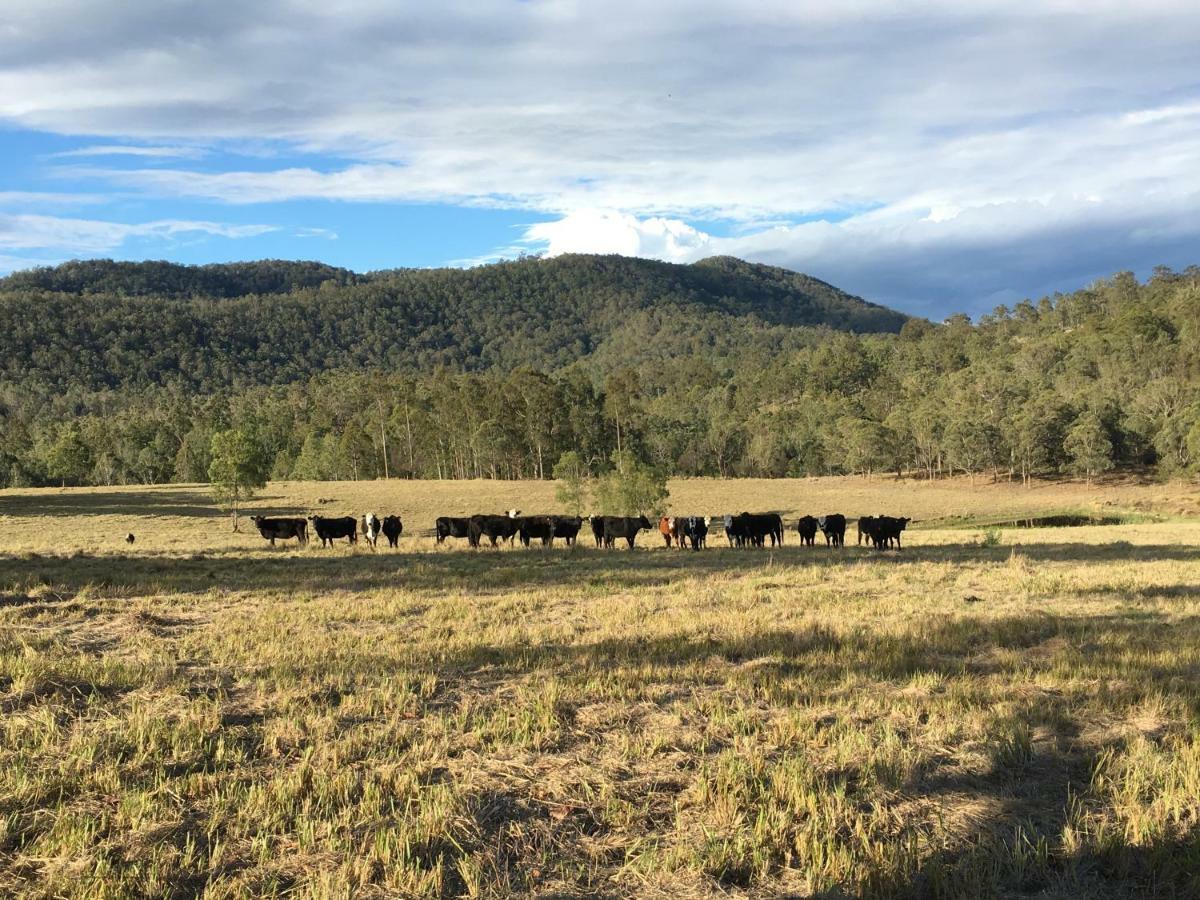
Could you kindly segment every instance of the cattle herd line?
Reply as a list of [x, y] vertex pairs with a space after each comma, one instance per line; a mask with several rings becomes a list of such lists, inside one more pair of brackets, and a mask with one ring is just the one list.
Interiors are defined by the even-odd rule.
[[[646, 517], [533, 515], [523, 516], [515, 509], [499, 515], [436, 518], [434, 531], [438, 545], [448, 538], [466, 539], [472, 548], [480, 547], [485, 537], [493, 548], [501, 541], [513, 542], [517, 537], [526, 548], [535, 540], [549, 547], [557, 537], [573, 547], [585, 521], [589, 522], [597, 547], [611, 548], [621, 539], [633, 550], [638, 532], [655, 530], [655, 524]], [[711, 527], [722, 529], [730, 547], [774, 547], [784, 543], [784, 521], [776, 513], [744, 513], [716, 518], [709, 516], [665, 516], [658, 519], [657, 530], [669, 547], [704, 549]], [[373, 512], [362, 516], [290, 518], [251, 517], [260, 534], [274, 546], [276, 540], [296, 538], [301, 546], [308, 542], [309, 524], [324, 548], [342, 537], [354, 545], [360, 534], [373, 549], [381, 532], [392, 548], [396, 547], [404, 526], [399, 516], [389, 515], [380, 520]], [[858, 517], [858, 545], [865, 541], [879, 550], [901, 547], [901, 534], [912, 519], [879, 515]], [[794, 525], [803, 546], [814, 546], [817, 532], [822, 532], [827, 546], [844, 547], [848, 519], [842, 514], [831, 514], [819, 517], [804, 515]]]

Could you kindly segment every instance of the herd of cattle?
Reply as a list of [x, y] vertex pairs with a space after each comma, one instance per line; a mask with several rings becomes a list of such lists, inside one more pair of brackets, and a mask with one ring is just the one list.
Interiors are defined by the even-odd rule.
[[[653, 531], [656, 525], [646, 517], [592, 516], [586, 517], [553, 515], [523, 516], [515, 509], [502, 514], [436, 518], [434, 531], [439, 545], [449, 538], [466, 539], [472, 548], [480, 547], [485, 537], [493, 548], [501, 541], [513, 542], [517, 537], [526, 548], [535, 540], [550, 547], [555, 538], [563, 538], [569, 547], [574, 545], [585, 520], [589, 522], [597, 547], [612, 548], [618, 540], [624, 540], [631, 550], [640, 531]], [[706, 546], [710, 527], [722, 529], [730, 547], [757, 547], [783, 545], [785, 527], [781, 516], [773, 513], [753, 514], [744, 512], [719, 518], [708, 516], [665, 516], [658, 519], [657, 530], [667, 545], [699, 551]], [[380, 520], [373, 512], [360, 517], [269, 518], [260, 516], [251, 517], [260, 534], [274, 546], [276, 539], [296, 538], [300, 544], [307, 544], [309, 525], [325, 547], [342, 538], [357, 544], [359, 533], [373, 549], [381, 532], [392, 548], [396, 547], [404, 526], [399, 516], [389, 515]], [[859, 546], [865, 541], [879, 550], [901, 547], [901, 535], [911, 518], [880, 516], [861, 516], [857, 521]], [[814, 546], [817, 532], [822, 532], [827, 546], [844, 547], [848, 519], [841, 513], [817, 517], [805, 515], [795, 524], [802, 545]]]

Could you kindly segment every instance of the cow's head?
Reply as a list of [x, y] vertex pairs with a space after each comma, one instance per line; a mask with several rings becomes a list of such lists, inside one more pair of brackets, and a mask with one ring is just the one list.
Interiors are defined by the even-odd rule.
[[706, 527], [711, 525], [712, 520], [712, 516], [704, 516], [703, 521]]
[[511, 519], [515, 519], [522, 512], [518, 509], [510, 509], [505, 512], [506, 516]]
[[641, 528], [646, 529], [650, 529], [652, 525], [648, 518], [644, 515], [640, 515], [638, 519], [638, 523]]
[[905, 529], [908, 523], [913, 520], [909, 517], [902, 517], [898, 519], [899, 527], [903, 531]]
[[262, 521], [264, 517], [255, 515], [250, 517], [251, 520], [256, 526]]

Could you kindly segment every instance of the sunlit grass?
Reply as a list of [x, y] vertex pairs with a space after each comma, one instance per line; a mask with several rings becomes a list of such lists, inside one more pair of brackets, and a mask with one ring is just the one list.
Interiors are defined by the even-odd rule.
[[[1200, 894], [1200, 525], [1184, 517], [1196, 493], [1178, 486], [978, 486], [838, 479], [827, 482], [681, 482], [672, 488], [677, 511], [896, 512], [919, 518], [902, 552], [809, 549], [668, 551], [651, 535], [649, 551], [440, 549], [422, 532], [436, 514], [553, 504], [547, 485], [392, 483], [270, 486], [264, 508], [400, 512], [407, 527], [399, 549], [269, 547], [253, 531], [234, 535], [191, 488], [0, 493], [0, 817], [0, 891], [43, 897], [209, 896], [394, 897], [565, 895], [759, 895], [1185, 897]], [[1106, 507], [1165, 520], [1072, 529], [1004, 529], [997, 543], [944, 518]]]

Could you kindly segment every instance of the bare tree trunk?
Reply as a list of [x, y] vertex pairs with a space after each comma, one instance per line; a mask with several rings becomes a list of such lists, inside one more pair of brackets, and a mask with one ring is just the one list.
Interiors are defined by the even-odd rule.
[[388, 451], [387, 444], [385, 420], [383, 414], [383, 409], [382, 400], [377, 398], [377, 406], [380, 417], [380, 424], [382, 448], [383, 468], [385, 480], [389, 478]]

